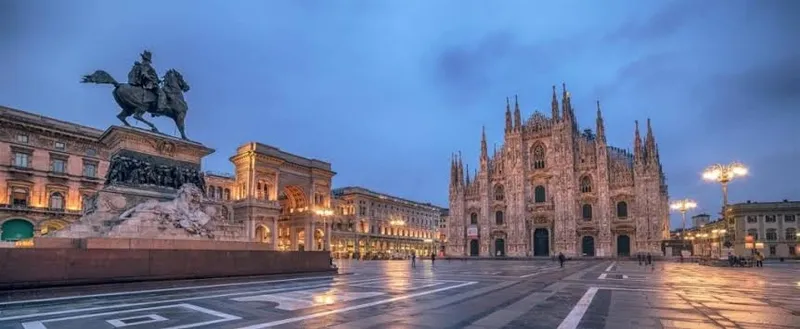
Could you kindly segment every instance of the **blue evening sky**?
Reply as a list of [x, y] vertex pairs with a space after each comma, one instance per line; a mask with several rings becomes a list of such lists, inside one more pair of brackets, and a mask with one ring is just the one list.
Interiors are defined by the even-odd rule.
[[[537, 109], [548, 111], [552, 84], [568, 83], [581, 127], [594, 127], [595, 99], [602, 102], [609, 144], [631, 148], [635, 121], [651, 118], [673, 198], [692, 197], [700, 203], [698, 211], [717, 212], [722, 199], [719, 186], [701, 181], [700, 172], [711, 163], [738, 160], [750, 166], [752, 175], [730, 185], [731, 201], [800, 199], [800, 53], [799, 0], [610, 1], [425, 1], [421, 0], [321, 1], [82, 1], [18, 0], [0, 2], [0, 104], [101, 128], [118, 123], [110, 86], [78, 84], [80, 76], [102, 68], [122, 81], [143, 48], [151, 49], [160, 74], [173, 67], [181, 71], [193, 89], [186, 95], [191, 108], [187, 118], [188, 136], [218, 150], [204, 162], [205, 169], [231, 172], [229, 158], [239, 144], [255, 140], [308, 157], [330, 161], [337, 172], [335, 186], [356, 185], [408, 198], [447, 206], [450, 154], [460, 150], [473, 168], [478, 159], [481, 125], [485, 125], [490, 144], [503, 142], [505, 96], [519, 95], [524, 118]], [[155, 124], [172, 133], [172, 124], [159, 118]]]

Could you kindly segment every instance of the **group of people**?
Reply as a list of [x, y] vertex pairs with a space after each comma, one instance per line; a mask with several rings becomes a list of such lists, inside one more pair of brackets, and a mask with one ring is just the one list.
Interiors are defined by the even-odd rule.
[[[744, 257], [740, 256], [736, 256], [729, 252], [728, 255], [728, 262], [731, 267], [743, 267], [747, 266], [748, 259]], [[754, 251], [752, 259], [752, 265], [756, 267], [763, 267], [763, 261], [766, 257], [759, 251]]]
[[[416, 253], [412, 253], [411, 256], [411, 261], [412, 268], [415, 268], [416, 266], [416, 257], [417, 259]], [[432, 267], [435, 263], [436, 255], [434, 251], [430, 254], [430, 258], [432, 262]]]

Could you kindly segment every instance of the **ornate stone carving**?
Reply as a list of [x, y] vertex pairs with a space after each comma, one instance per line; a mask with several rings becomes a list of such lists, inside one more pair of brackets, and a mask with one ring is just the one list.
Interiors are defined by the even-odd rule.
[[182, 228], [192, 235], [213, 239], [214, 235], [205, 225], [211, 220], [211, 216], [205, 213], [202, 206], [203, 196], [203, 192], [197, 187], [190, 183], [186, 183], [179, 190], [176, 198], [172, 200], [160, 202], [156, 200], [150, 200], [144, 203], [140, 204], [125, 212], [119, 218], [125, 223], [120, 226], [139, 225], [143, 222], [157, 223], [159, 230], [165, 230], [170, 227], [178, 228]]

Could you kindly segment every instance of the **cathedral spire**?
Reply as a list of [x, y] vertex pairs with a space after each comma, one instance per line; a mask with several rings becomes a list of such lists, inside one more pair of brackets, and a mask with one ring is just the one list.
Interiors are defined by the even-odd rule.
[[512, 118], [511, 114], [509, 98], [507, 96], [506, 98], [506, 102], [505, 123], [505, 131], [506, 133], [510, 133], [512, 129]]
[[514, 130], [518, 131], [518, 133], [521, 129], [522, 122], [521, 117], [521, 113], [518, 101], [518, 98], [516, 94], [515, 96], [515, 100], [514, 121]]
[[462, 186], [464, 185], [464, 167], [463, 165], [461, 152], [459, 150], [457, 158], [458, 174], [457, 172], [458, 177], [458, 184]]
[[604, 122], [601, 111], [600, 102], [601, 101], [597, 100], [597, 105], [596, 132], [596, 136], [598, 141], [605, 142], [606, 140], [605, 135], [605, 131]]
[[558, 99], [557, 98], [556, 87], [554, 84], [552, 87], [552, 100], [551, 104], [552, 118], [555, 122], [560, 120]]
[[657, 155], [655, 138], [652, 129], [650, 118], [647, 118], [647, 133], [645, 141], [645, 153], [648, 158], [656, 159], [655, 158]]
[[565, 120], [569, 120], [569, 102], [568, 97], [569, 99], [569, 93], [567, 92], [565, 83], [562, 83], [562, 118]]
[[465, 186], [469, 186], [471, 184], [471, 180], [469, 170], [468, 163], [466, 166], [465, 172], [466, 170]]
[[642, 159], [643, 155], [642, 142], [640, 135], [638, 121], [637, 119], [635, 122], [635, 130], [634, 151], [634, 157], [637, 162], [638, 162]]
[[483, 126], [482, 129], [481, 148], [481, 153], [480, 158], [481, 160], [488, 159], [488, 153], [486, 137], [485, 130], [485, 126]]

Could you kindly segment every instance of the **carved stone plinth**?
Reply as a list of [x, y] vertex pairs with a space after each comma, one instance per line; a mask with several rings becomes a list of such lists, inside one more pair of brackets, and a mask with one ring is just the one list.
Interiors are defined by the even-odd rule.
[[204, 196], [204, 181], [200, 166], [203, 157], [215, 151], [198, 143], [135, 128], [112, 126], [99, 138], [110, 150], [111, 160], [105, 186], [92, 198], [90, 205], [78, 221], [53, 234], [58, 237], [80, 238], [95, 237], [167, 239], [247, 240], [245, 224], [232, 222], [229, 205], [205, 201]]
[[194, 184], [205, 192], [205, 183], [200, 168], [201, 159], [215, 151], [196, 142], [188, 141], [157, 133], [135, 128], [112, 126], [100, 137], [100, 141], [108, 147], [111, 156], [109, 170], [106, 179], [106, 185], [120, 185], [143, 189], [149, 189], [168, 193], [170, 189], [175, 190], [187, 183]]

